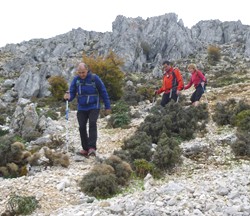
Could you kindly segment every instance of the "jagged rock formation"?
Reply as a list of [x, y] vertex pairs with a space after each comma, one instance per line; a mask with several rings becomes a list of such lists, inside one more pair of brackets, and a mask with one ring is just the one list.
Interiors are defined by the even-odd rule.
[[[68, 81], [73, 75], [75, 66], [77, 62], [81, 61], [83, 51], [89, 53], [96, 52], [100, 55], [106, 55], [109, 50], [113, 50], [116, 54], [125, 60], [123, 70], [133, 72], [150, 72], [154, 71], [163, 59], [177, 60], [187, 57], [192, 54], [196, 54], [204, 52], [209, 44], [237, 44], [237, 49], [230, 50], [230, 55], [233, 56], [240, 52], [243, 57], [250, 57], [250, 26], [242, 25], [240, 21], [236, 22], [222, 22], [218, 20], [201, 21], [190, 29], [186, 28], [176, 14], [171, 13], [160, 16], [152, 17], [145, 20], [139, 17], [137, 18], [127, 18], [123, 16], [118, 16], [112, 25], [113, 31], [103, 33], [83, 30], [79, 28], [53, 38], [47, 39], [35, 39], [17, 44], [10, 44], [0, 49], [0, 75], [5, 78], [9, 78], [14, 81], [14, 91], [18, 93], [18, 98], [43, 97], [49, 95], [47, 79], [51, 76], [58, 75], [63, 75]], [[13, 91], [9, 93], [13, 95]]]

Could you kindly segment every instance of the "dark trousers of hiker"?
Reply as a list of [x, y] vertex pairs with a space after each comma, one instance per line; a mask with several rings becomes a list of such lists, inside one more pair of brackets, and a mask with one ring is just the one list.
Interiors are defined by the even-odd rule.
[[[95, 110], [82, 111], [78, 111], [77, 113], [77, 117], [79, 125], [79, 130], [81, 139], [81, 143], [83, 150], [87, 151], [91, 148], [92, 148], [96, 149], [97, 135], [97, 121], [99, 114], [100, 109], [93, 109]], [[89, 121], [89, 129], [87, 132], [87, 124]]]
[[204, 90], [202, 86], [200, 85], [202, 84], [198, 85], [195, 91], [192, 95], [190, 99], [192, 103], [193, 103], [200, 100], [201, 97], [204, 92]]
[[170, 92], [166, 94], [166, 93], [163, 94], [161, 102], [161, 106], [165, 107], [165, 105], [169, 103], [172, 98], [176, 103], [178, 96], [176, 93], [176, 90], [173, 90], [172, 93]]

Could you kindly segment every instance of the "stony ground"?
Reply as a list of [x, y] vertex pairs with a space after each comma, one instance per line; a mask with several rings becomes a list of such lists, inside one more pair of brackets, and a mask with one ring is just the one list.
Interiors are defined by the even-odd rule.
[[[71, 110], [69, 120], [71, 121], [67, 122], [63, 117], [60, 121], [59, 124], [66, 126], [68, 124], [69, 143], [68, 144], [68, 153], [70, 160], [70, 165], [67, 169], [60, 166], [46, 167], [36, 167], [29, 176], [24, 176], [19, 178], [7, 179], [0, 178], [0, 214], [6, 209], [7, 200], [13, 192], [14, 194], [25, 196], [35, 196], [39, 201], [41, 208], [37, 210], [37, 213], [48, 213], [56, 209], [72, 204], [74, 205], [79, 204], [82, 194], [79, 190], [78, 183], [81, 179], [91, 168], [96, 163], [96, 159], [92, 158], [86, 158], [75, 154], [76, 151], [80, 150], [80, 142], [78, 129], [78, 125], [75, 112]], [[97, 156], [102, 158], [107, 157], [115, 150], [121, 147], [123, 139], [130, 136], [135, 130], [135, 126], [125, 130], [119, 129], [105, 129], [105, 120], [99, 119], [98, 125], [99, 129], [98, 148]], [[64, 132], [66, 136], [66, 129]]]
[[[78, 129], [75, 112], [70, 112], [70, 120], [68, 123], [63, 117], [60, 121], [60, 125], [68, 125], [69, 142], [68, 145], [70, 160], [70, 166], [67, 168], [56, 166], [44, 168], [38, 167], [28, 176], [12, 179], [4, 179], [0, 178], [0, 214], [6, 209], [8, 199], [12, 193], [25, 196], [35, 196], [39, 201], [40, 208], [35, 211], [33, 215], [85, 215], [86, 212], [79, 210], [87, 203], [90, 198], [84, 195], [79, 189], [78, 183], [94, 164], [99, 163], [93, 158], [86, 158], [76, 155], [75, 152], [80, 149], [80, 143]], [[161, 187], [172, 181], [184, 182], [191, 187], [196, 187], [201, 189], [202, 185], [213, 183], [215, 177], [215, 173], [219, 173], [217, 177], [223, 179], [231, 173], [237, 173], [237, 166], [242, 167], [238, 169], [245, 172], [244, 177], [250, 174], [250, 163], [246, 160], [240, 161], [232, 160], [234, 157], [229, 147], [223, 144], [234, 137], [234, 129], [226, 127], [218, 129], [212, 121], [208, 126], [208, 133], [205, 137], [201, 137], [182, 144], [183, 146], [198, 143], [206, 143], [213, 149], [212, 154], [205, 156], [207, 157], [192, 159], [184, 158], [184, 163], [173, 175], [166, 175], [166, 178], [154, 182], [154, 186], [147, 191], [153, 193], [152, 188], [156, 189]], [[120, 148], [124, 139], [132, 135], [143, 119], [134, 120], [129, 129], [105, 129], [105, 119], [99, 119], [98, 125], [99, 129], [98, 148], [98, 157], [108, 157], [116, 149]], [[136, 187], [129, 192], [112, 199], [105, 204], [105, 201], [95, 201], [96, 203], [88, 210], [86, 215], [109, 215], [105, 209], [106, 205], [109, 206], [121, 200], [124, 202], [132, 197], [140, 198], [145, 191], [143, 192], [141, 187]], [[224, 100], [230, 96], [241, 97], [249, 99], [249, 89], [247, 85], [241, 84], [245, 90], [242, 94], [231, 88], [218, 89], [217, 92], [208, 90], [205, 97], [203, 97], [202, 102], [206, 102], [208, 100], [211, 110], [216, 101]], [[119, 211], [114, 211], [113, 215], [139, 215], [135, 212], [126, 214]], [[163, 215], [182, 215], [179, 213], [171, 214], [174, 210], [169, 209], [169, 213]], [[213, 215], [211, 214], [202, 214], [198, 211], [195, 213], [185, 215]], [[248, 205], [244, 205], [245, 210], [236, 212], [248, 212]], [[250, 196], [249, 186], [245, 192], [248, 197]], [[250, 184], [250, 178], [243, 183]], [[157, 215], [143, 213], [141, 215]], [[187, 90], [184, 94], [191, 94]], [[95, 213], [96, 209], [98, 205], [98, 213]], [[229, 214], [217, 214], [220, 215], [231, 215]], [[158, 207], [163, 209], [164, 205]], [[247, 215], [245, 214], [234, 214], [236, 215]]]

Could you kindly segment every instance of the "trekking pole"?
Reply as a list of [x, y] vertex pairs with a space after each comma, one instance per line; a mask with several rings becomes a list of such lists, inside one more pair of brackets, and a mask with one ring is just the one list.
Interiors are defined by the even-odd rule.
[[154, 106], [156, 102], [157, 96], [156, 89], [157, 91], [158, 87], [155, 87], [155, 90], [152, 102], [153, 107]]
[[67, 121], [66, 124], [66, 147], [68, 153], [69, 138], [68, 129], [69, 112], [68, 99], [67, 101], [66, 99], [66, 109], [65, 113], [66, 113], [65, 117]]
[[154, 106], [155, 100], [155, 94], [153, 97], [152, 103]]
[[173, 97], [172, 96], [172, 88], [170, 91], [169, 98]]

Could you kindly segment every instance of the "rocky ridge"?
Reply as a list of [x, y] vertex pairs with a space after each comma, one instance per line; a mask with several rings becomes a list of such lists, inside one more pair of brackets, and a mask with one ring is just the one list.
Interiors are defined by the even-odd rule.
[[96, 53], [105, 57], [111, 49], [118, 57], [124, 59], [124, 64], [122, 68], [124, 72], [136, 72], [150, 73], [158, 68], [165, 59], [176, 61], [206, 52], [208, 45], [223, 45], [228, 46], [227, 55], [231, 58], [237, 57], [249, 59], [250, 55], [250, 27], [239, 22], [222, 22], [218, 20], [214, 20], [200, 21], [190, 29], [186, 28], [181, 19], [179, 21], [177, 15], [173, 13], [169, 13], [161, 16], [152, 17], [145, 20], [141, 18], [127, 18], [123, 16], [118, 16], [112, 24], [112, 32], [89, 32], [79, 28], [63, 34], [47, 39], [35, 39], [17, 44], [9, 44], [4, 47], [0, 48], [0, 76], [6, 79], [11, 79], [13, 85], [13, 89], [8, 89], [3, 98], [3, 102], [12, 102], [19, 98], [43, 97], [50, 96], [48, 80], [49, 77], [59, 75], [70, 81], [74, 74], [76, 65], [82, 58], [83, 53], [89, 54]]

